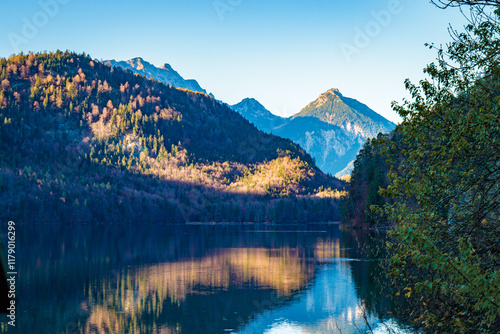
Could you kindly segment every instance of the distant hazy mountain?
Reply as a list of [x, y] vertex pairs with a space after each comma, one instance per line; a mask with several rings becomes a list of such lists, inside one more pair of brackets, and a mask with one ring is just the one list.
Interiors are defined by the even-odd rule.
[[273, 131], [273, 129], [287, 122], [288, 119], [273, 114], [268, 110], [261, 104], [256, 100], [252, 98], [244, 98], [240, 103], [230, 106], [234, 110], [241, 114], [245, 118], [256, 126], [258, 129], [269, 133]]
[[167, 63], [160, 67], [159, 68], [139, 57], [124, 61], [109, 60], [104, 62], [110, 66], [119, 66], [125, 69], [130, 69], [132, 72], [144, 75], [148, 78], [154, 78], [159, 81], [177, 88], [182, 88], [197, 92], [207, 93], [198, 83], [196, 80], [190, 79], [186, 80]]
[[314, 157], [316, 163], [323, 171], [339, 177], [350, 173], [352, 169], [352, 163], [366, 139], [376, 137], [379, 132], [388, 132], [394, 129], [395, 125], [365, 105], [354, 99], [345, 97], [336, 89], [331, 89], [321, 95], [314, 101], [309, 104], [298, 113], [289, 118], [283, 118], [274, 115], [254, 99], [246, 99], [232, 107], [260, 129], [290, 139], [298, 144]]

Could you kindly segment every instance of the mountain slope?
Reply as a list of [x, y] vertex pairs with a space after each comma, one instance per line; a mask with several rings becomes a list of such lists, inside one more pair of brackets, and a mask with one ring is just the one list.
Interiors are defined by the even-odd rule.
[[355, 157], [365, 140], [348, 132], [338, 126], [324, 122], [314, 117], [291, 118], [286, 124], [272, 130], [274, 134], [289, 139], [298, 144], [314, 157], [315, 162], [320, 169], [331, 174], [336, 174], [348, 165]]
[[281, 125], [285, 123], [287, 119], [273, 114], [268, 110], [261, 104], [256, 100], [252, 98], [244, 98], [240, 103], [230, 106], [234, 110], [241, 114], [243, 117], [252, 123], [260, 130], [269, 133], [276, 127]]
[[53, 53], [18, 55], [0, 61], [0, 218], [19, 221], [108, 222], [131, 222], [244, 221], [317, 221], [338, 219], [338, 193], [332, 190], [325, 198], [323, 188], [342, 188], [344, 183], [322, 173], [314, 164], [311, 157], [292, 141], [259, 131], [239, 114], [205, 94], [173, 88], [156, 81], [135, 75], [118, 67], [112, 68], [83, 55], [60, 51]]
[[135, 73], [144, 75], [148, 78], [154, 78], [159, 81], [172, 86], [179, 88], [187, 89], [196, 92], [207, 93], [199, 84], [196, 80], [190, 79], [186, 80], [167, 63], [158, 68], [150, 63], [139, 57], [124, 61], [109, 60], [104, 62], [109, 66], [119, 66], [124, 69], [128, 69]]

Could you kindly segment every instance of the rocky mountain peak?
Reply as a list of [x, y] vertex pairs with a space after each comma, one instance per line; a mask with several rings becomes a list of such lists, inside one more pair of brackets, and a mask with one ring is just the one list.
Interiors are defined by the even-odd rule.
[[132, 67], [133, 67], [138, 70], [143, 70], [145, 66], [150, 65], [150, 64], [140, 57], [135, 57], [137, 58], [133, 58], [126, 62]]
[[246, 98], [237, 104], [231, 106], [231, 108], [241, 114], [245, 118], [258, 127], [262, 131], [270, 133], [276, 127], [284, 123], [286, 119], [282, 117], [274, 115], [268, 110], [259, 102], [253, 98]]
[[252, 98], [245, 98], [239, 103], [242, 105], [247, 105], [248, 107], [252, 107], [261, 109], [265, 109], [265, 107], [259, 102], [256, 99]]
[[171, 71], [173, 71], [173, 69], [170, 64], [166, 63], [164, 65], [160, 66], [160, 69]]
[[320, 95], [335, 95], [342, 96], [342, 94], [341, 94], [339, 89], [337, 88], [332, 88], [330, 89], [324, 93]]

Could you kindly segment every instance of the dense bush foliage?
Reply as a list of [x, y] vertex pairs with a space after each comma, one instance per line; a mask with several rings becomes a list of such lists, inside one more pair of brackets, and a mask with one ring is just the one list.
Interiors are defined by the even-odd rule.
[[[380, 192], [386, 203], [375, 211], [384, 214], [394, 226], [391, 232], [389, 274], [397, 295], [407, 297], [411, 307], [406, 314], [427, 333], [500, 333], [500, 60], [497, 53], [500, 48], [500, 8], [493, 13], [482, 7], [473, 7], [471, 23], [463, 34], [455, 34], [452, 42], [444, 49], [439, 50], [438, 62], [427, 67], [424, 71], [431, 77], [415, 85], [407, 80], [406, 85], [413, 99], [393, 106], [404, 120], [390, 137], [382, 137], [372, 143], [383, 158], [390, 170], [387, 174], [388, 184]], [[375, 157], [367, 157], [363, 154], [359, 157], [357, 173], [367, 170]], [[378, 175], [365, 172], [361, 182], [355, 180], [355, 184], [379, 184]], [[373, 193], [367, 188], [368, 197]]]

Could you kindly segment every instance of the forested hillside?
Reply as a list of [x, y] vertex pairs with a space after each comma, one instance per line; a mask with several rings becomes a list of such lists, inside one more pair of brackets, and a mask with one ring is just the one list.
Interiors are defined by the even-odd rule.
[[[392, 228], [388, 245], [390, 260], [385, 263], [394, 293], [405, 297], [411, 306], [403, 311], [425, 333], [500, 333], [500, 65], [498, 54], [500, 43], [500, 7], [491, 13], [482, 6], [472, 6], [470, 24], [464, 33], [452, 35], [453, 40], [445, 49], [439, 50], [437, 63], [428, 65], [425, 71], [430, 77], [415, 84], [407, 80], [406, 85], [413, 99], [393, 106], [404, 120], [391, 134], [366, 143], [355, 164], [348, 197], [343, 202], [345, 222], [357, 226], [374, 226], [381, 221], [381, 215]], [[447, 5], [470, 4], [463, 1], [446, 1]], [[497, 2], [484, 1], [497, 6]]]
[[367, 228], [381, 225], [385, 225], [387, 221], [386, 217], [382, 217], [373, 210], [371, 210], [371, 206], [381, 206], [390, 200], [379, 194], [379, 188], [388, 186], [388, 179], [387, 175], [389, 167], [386, 161], [386, 157], [381, 154], [381, 150], [376, 144], [381, 141], [394, 138], [397, 132], [396, 130], [389, 135], [385, 134], [381, 134], [375, 139], [368, 139], [363, 146], [358, 154], [354, 163], [354, 167], [350, 177], [348, 189], [348, 196], [344, 197], [341, 202], [341, 209], [342, 221], [344, 225], [356, 228]]
[[85, 55], [59, 51], [55, 53], [16, 55], [0, 61], [0, 178], [2, 218], [21, 221], [107, 222], [266, 221], [321, 221], [337, 219], [337, 202], [343, 183], [320, 172], [309, 155], [291, 141], [260, 132], [240, 115], [205, 94], [174, 88], [118, 68], [111, 68]]

